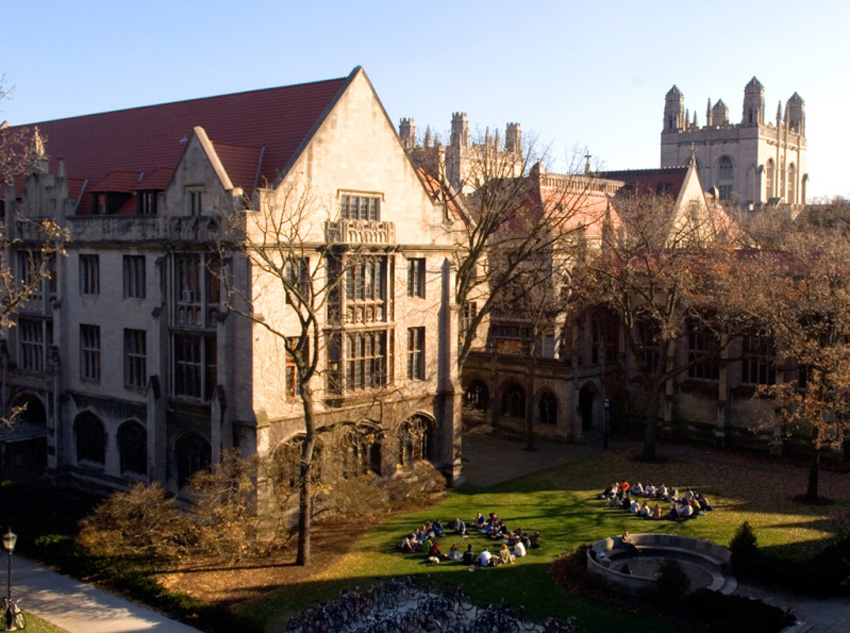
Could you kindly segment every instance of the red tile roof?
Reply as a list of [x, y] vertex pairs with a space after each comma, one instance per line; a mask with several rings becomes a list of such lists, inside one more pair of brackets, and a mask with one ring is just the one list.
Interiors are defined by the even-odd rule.
[[55, 173], [57, 159], [64, 159], [68, 178], [88, 179], [87, 190], [115, 171], [153, 172], [158, 169], [174, 169], [183, 152], [195, 125], [203, 127], [215, 147], [222, 150], [221, 158], [235, 186], [252, 187], [256, 178], [259, 158], [262, 151], [262, 169], [259, 179], [273, 182], [296, 155], [299, 149], [359, 68], [347, 77], [311, 83], [210, 97], [36, 123], [46, 142], [46, 150], [51, 159], [51, 170]]
[[636, 190], [640, 193], [659, 194], [669, 193], [673, 199], [677, 199], [683, 185], [688, 169], [687, 165], [678, 167], [672, 167], [624, 170], [609, 171], [599, 174], [603, 178], [624, 181], [627, 187]]
[[135, 190], [140, 178], [141, 173], [137, 171], [116, 171], [111, 172], [99, 181], [94, 184], [90, 183], [88, 189], [93, 192], [131, 192]]

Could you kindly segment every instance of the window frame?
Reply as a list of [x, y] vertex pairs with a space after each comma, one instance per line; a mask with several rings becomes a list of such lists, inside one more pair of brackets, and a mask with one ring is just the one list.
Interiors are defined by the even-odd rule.
[[425, 278], [425, 258], [416, 257], [408, 258], [408, 271], [407, 296], [424, 299], [426, 297]]
[[124, 386], [130, 388], [144, 388], [147, 383], [147, 368], [146, 363], [147, 359], [146, 348], [146, 331], [135, 329], [124, 329]]
[[142, 299], [146, 298], [146, 257], [143, 255], [123, 255], [123, 293], [124, 299]]
[[407, 343], [408, 361], [407, 368], [408, 376], [409, 380], [422, 381], [426, 380], [425, 345], [425, 327], [408, 327], [407, 334]]
[[79, 254], [80, 295], [89, 296], [96, 296], [100, 294], [99, 273], [99, 254]]
[[101, 378], [101, 329], [99, 325], [91, 324], [79, 323], [80, 374], [80, 379], [84, 381], [93, 382], [100, 382]]

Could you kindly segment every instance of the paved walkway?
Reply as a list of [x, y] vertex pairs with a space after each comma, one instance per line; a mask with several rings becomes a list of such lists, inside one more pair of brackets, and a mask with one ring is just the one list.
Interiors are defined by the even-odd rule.
[[83, 583], [49, 571], [28, 560], [15, 556], [12, 562], [12, 576], [13, 598], [19, 598], [22, 609], [73, 633], [199, 633], [195, 629], [167, 618], [153, 611]]

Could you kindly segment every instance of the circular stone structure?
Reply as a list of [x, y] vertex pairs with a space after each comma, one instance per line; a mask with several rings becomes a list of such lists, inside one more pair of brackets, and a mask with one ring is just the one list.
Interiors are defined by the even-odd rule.
[[[620, 537], [602, 539], [593, 543], [587, 554], [588, 570], [607, 579], [628, 593], [635, 594], [644, 589], [651, 589], [656, 583], [660, 567], [665, 560], [672, 559], [678, 562], [689, 578], [692, 589], [706, 588], [728, 594], [735, 590], [737, 583], [731, 572], [731, 553], [728, 549], [705, 540], [676, 535], [660, 534], [632, 534], [631, 541], [637, 548], [633, 550], [625, 548]], [[628, 573], [622, 570], [628, 564]]]

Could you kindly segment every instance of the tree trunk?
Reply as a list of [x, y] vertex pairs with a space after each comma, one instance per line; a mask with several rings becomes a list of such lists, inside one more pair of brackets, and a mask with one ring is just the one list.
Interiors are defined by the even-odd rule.
[[306, 385], [302, 384], [299, 387], [304, 412], [305, 436], [302, 444], [300, 474], [299, 500], [298, 545], [296, 565], [307, 566], [311, 563], [311, 530], [313, 501], [312, 496], [312, 475], [316, 436], [312, 394]]
[[536, 365], [536, 344], [532, 341], [530, 352], [528, 386], [528, 391], [526, 399], [526, 409], [525, 416], [527, 441], [526, 450], [531, 451], [536, 450], [534, 443], [533, 421]]
[[645, 461], [655, 461], [657, 458], [657, 437], [659, 397], [662, 384], [653, 383], [650, 392], [650, 399], [646, 411], [647, 415], [642, 457]]
[[810, 464], [808, 479], [808, 483], [805, 501], [811, 503], [817, 503], [819, 499], [818, 489], [819, 485], [819, 465], [821, 454], [821, 450], [819, 447], [814, 450]]

